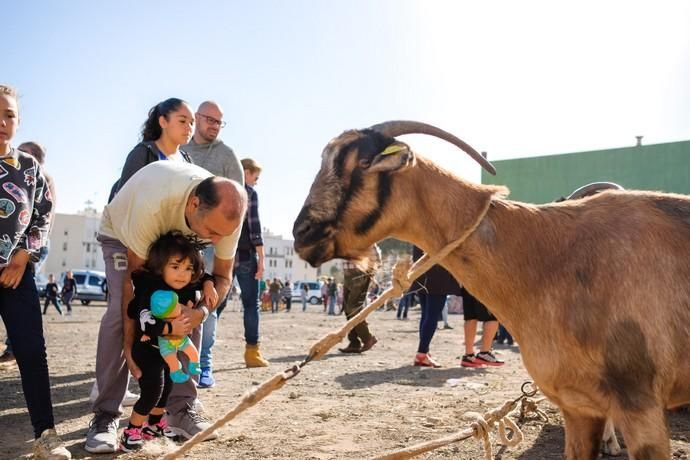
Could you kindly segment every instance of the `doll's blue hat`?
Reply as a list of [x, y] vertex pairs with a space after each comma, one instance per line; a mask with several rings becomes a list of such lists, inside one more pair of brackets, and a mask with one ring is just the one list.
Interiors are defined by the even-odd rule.
[[178, 303], [178, 296], [174, 291], [166, 290], [156, 290], [151, 297], [151, 311], [154, 316], [158, 318], [167, 318], [176, 307]]

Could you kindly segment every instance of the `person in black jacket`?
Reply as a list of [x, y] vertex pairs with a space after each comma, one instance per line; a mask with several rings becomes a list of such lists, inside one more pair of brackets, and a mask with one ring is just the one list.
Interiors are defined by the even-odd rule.
[[132, 175], [145, 166], [159, 160], [181, 161], [192, 163], [191, 157], [179, 147], [188, 143], [192, 136], [194, 124], [194, 116], [188, 103], [178, 98], [170, 98], [159, 103], [150, 109], [148, 117], [143, 126], [141, 135], [142, 141], [133, 148], [128, 155], [122, 170], [121, 177], [112, 185], [107, 203], [110, 203], [118, 191], [129, 179]]
[[127, 315], [138, 322], [132, 352], [133, 358], [142, 372], [139, 382], [141, 394], [133, 408], [128, 428], [124, 430], [121, 440], [121, 449], [127, 452], [140, 449], [145, 439], [162, 436], [174, 437], [163, 417], [168, 397], [172, 388], [171, 374], [157, 345], [159, 337], [186, 338], [181, 332], [189, 321], [184, 315], [173, 319], [157, 319], [151, 312], [151, 297], [157, 291], [172, 291], [176, 293], [181, 305], [191, 307], [196, 301], [197, 290], [210, 291], [214, 288], [214, 276], [204, 273], [203, 260], [198, 248], [178, 230], [164, 235], [151, 245], [144, 269], [133, 273], [134, 297], [128, 306]]
[[58, 298], [58, 292], [59, 292], [57, 283], [55, 282], [54, 275], [50, 273], [45, 289], [46, 294], [43, 312], [43, 315], [47, 314], [48, 306], [52, 303], [60, 315], [63, 315]]

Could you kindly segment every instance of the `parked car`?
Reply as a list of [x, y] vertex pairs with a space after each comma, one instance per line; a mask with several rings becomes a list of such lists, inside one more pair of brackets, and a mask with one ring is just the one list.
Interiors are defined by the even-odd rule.
[[[81, 301], [82, 305], [88, 305], [92, 301], [105, 301], [107, 294], [107, 287], [105, 273], [100, 271], [82, 270], [72, 270], [73, 276], [77, 285], [77, 293], [74, 299]], [[62, 273], [60, 279], [60, 285], [64, 284], [64, 279], [67, 273]]]
[[308, 284], [309, 288], [307, 295], [308, 302], [313, 305], [320, 304], [322, 301], [320, 287], [321, 289], [321, 285], [317, 282], [295, 281], [293, 285], [292, 296], [293, 302], [301, 302], [302, 291], [302, 287], [304, 284]]

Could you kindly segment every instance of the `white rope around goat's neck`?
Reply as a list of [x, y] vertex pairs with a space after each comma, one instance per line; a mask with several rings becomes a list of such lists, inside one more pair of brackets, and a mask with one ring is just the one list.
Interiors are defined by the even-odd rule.
[[300, 369], [311, 361], [318, 360], [337, 344], [357, 325], [363, 321], [374, 311], [384, 304], [389, 298], [402, 296], [409, 288], [414, 280], [442, 260], [465, 241], [477, 228], [488, 211], [492, 200], [487, 200], [482, 212], [475, 222], [463, 232], [459, 238], [443, 247], [439, 252], [432, 256], [425, 254], [410, 267], [409, 260], [396, 263], [393, 269], [392, 287], [383, 292], [375, 301], [364, 308], [355, 316], [346, 322], [344, 326], [337, 331], [329, 333], [317, 341], [310, 349], [308, 356], [303, 362], [284, 372], [275, 375], [255, 389], [247, 393], [240, 402], [224, 416], [217, 420], [209, 427], [188, 440], [181, 446], [164, 456], [162, 460], [173, 460], [190, 451], [195, 445], [200, 443], [215, 430], [223, 426], [242, 412], [262, 400], [271, 393], [284, 385], [287, 381], [299, 373]]

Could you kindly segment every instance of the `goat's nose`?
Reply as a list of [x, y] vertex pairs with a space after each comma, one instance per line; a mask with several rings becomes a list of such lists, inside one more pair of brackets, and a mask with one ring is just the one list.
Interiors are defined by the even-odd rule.
[[302, 208], [302, 209], [296, 219], [293, 228], [293, 236], [295, 240], [295, 245], [298, 245], [301, 240], [310, 232], [311, 228], [311, 223], [308, 217], [306, 208]]

